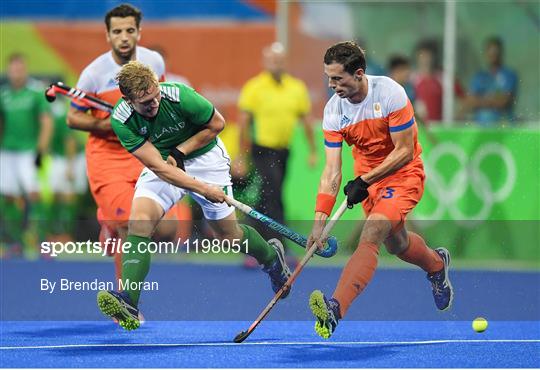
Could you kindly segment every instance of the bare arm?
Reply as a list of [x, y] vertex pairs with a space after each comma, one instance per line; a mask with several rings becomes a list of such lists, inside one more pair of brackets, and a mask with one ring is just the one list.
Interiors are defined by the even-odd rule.
[[39, 153], [45, 153], [48, 151], [50, 142], [53, 132], [53, 121], [51, 115], [48, 113], [41, 113], [39, 117], [40, 125], [40, 130], [38, 138], [38, 145], [37, 149]]
[[77, 152], [77, 143], [72, 133], [66, 136], [64, 143], [66, 157], [67, 163], [67, 179], [70, 181], [74, 181], [75, 167], [75, 160]]
[[[342, 149], [341, 147], [333, 148], [326, 147], [325, 150], [326, 157], [325, 166], [320, 180], [318, 192], [337, 196], [340, 188], [342, 177], [342, 161], [341, 157]], [[315, 217], [316, 222], [317, 220], [325, 221], [329, 216], [321, 212], [316, 212]]]
[[482, 96], [471, 94], [466, 97], [465, 102], [466, 107], [470, 109], [485, 108], [503, 109], [507, 107], [511, 102], [514, 96], [508, 92], [506, 93], [498, 93]]
[[237, 124], [238, 126], [238, 135], [237, 137], [239, 150], [237, 155], [231, 163], [231, 175], [236, 179], [241, 179], [246, 177], [249, 172], [249, 154], [251, 150], [251, 140], [249, 131], [252, 119], [252, 114], [246, 111], [240, 111]]
[[398, 170], [404, 166], [412, 160], [414, 155], [414, 150], [413, 129], [409, 128], [399, 132], [391, 133], [391, 138], [394, 145], [394, 148], [384, 160], [381, 164], [369, 172], [361, 176], [362, 179], [369, 184], [372, 184], [384, 178]]
[[240, 111], [239, 118], [238, 122], [240, 131], [240, 157], [244, 158], [246, 154], [250, 153], [251, 147], [251, 139], [249, 133], [249, 129], [251, 124], [253, 120], [253, 114], [247, 111]]
[[222, 115], [216, 110], [215, 110], [210, 122], [205, 125], [203, 129], [193, 136], [181, 144], [177, 146], [178, 150], [187, 155], [205, 146], [215, 139], [219, 133], [223, 130], [225, 125], [225, 121]]
[[[337, 196], [340, 186], [342, 177], [341, 166], [342, 166], [341, 155], [342, 150], [341, 147], [333, 148], [325, 147], [326, 159], [325, 166], [321, 178], [318, 193], [328, 194], [333, 196]], [[320, 245], [317, 247], [322, 249], [325, 241], [320, 239], [324, 227], [329, 216], [323, 212], [316, 212], [312, 229], [307, 244], [307, 248], [309, 248], [316, 242]]]
[[97, 118], [86, 112], [81, 111], [73, 107], [70, 107], [67, 116], [67, 123], [70, 128], [79, 130], [84, 131], [102, 133], [106, 133], [112, 131], [110, 122], [110, 118], [102, 119]]
[[483, 98], [483, 102], [487, 108], [488, 107], [498, 109], [503, 109], [505, 108], [512, 102], [513, 96], [511, 93], [495, 93], [497, 94], [492, 94], [487, 96]]
[[132, 153], [135, 157], [162, 180], [175, 186], [183, 188], [200, 194], [204, 196], [209, 200], [213, 202], [223, 202], [225, 199], [225, 195], [222, 190], [204, 183], [189, 176], [183, 171], [176, 167], [168, 164], [162, 159], [161, 155], [154, 145], [147, 141], [143, 145]]

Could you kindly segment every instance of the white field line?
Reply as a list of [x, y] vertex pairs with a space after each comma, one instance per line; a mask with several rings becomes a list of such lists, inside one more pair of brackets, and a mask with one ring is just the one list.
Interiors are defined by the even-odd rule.
[[60, 349], [79, 348], [136, 347], [210, 347], [233, 346], [291, 346], [314, 345], [328, 346], [345, 345], [417, 345], [440, 344], [465, 343], [540, 343], [540, 339], [481, 339], [475, 340], [461, 339], [451, 339], [447, 340], [402, 341], [346, 341], [334, 342], [330, 341], [306, 342], [255, 342], [235, 343], [231, 342], [215, 343], [136, 343], [86, 344], [74, 344], [54, 345], [32, 346], [6, 346], [0, 347], [0, 350], [35, 349]]

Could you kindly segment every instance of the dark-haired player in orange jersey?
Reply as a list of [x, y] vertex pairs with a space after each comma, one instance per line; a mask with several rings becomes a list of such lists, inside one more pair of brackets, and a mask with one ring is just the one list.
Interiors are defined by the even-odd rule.
[[425, 178], [413, 108], [404, 90], [398, 83], [387, 77], [365, 75], [366, 63], [364, 51], [355, 42], [341, 42], [329, 48], [324, 56], [324, 68], [330, 86], [335, 92], [324, 109], [323, 127], [325, 142], [326, 162], [320, 183], [315, 212], [315, 220], [308, 244], [318, 243], [327, 219], [333, 208], [341, 182], [341, 148], [344, 140], [350, 145], [354, 145], [356, 178], [348, 182], [344, 188], [349, 207], [361, 202], [366, 215], [366, 222], [361, 234], [358, 246], [344, 268], [332, 297], [328, 299], [318, 289], [311, 294], [309, 304], [316, 319], [315, 330], [322, 338], [329, 338], [335, 330], [339, 320], [344, 317], [352, 302], [363, 290], [371, 279], [377, 266], [379, 247], [382, 243], [390, 253], [405, 261], [418, 266], [427, 272], [428, 279], [431, 283], [436, 306], [440, 310], [445, 310], [452, 304], [453, 292], [448, 276], [450, 256], [446, 248], [430, 249], [420, 235], [405, 230], [404, 223], [407, 215], [422, 197]]

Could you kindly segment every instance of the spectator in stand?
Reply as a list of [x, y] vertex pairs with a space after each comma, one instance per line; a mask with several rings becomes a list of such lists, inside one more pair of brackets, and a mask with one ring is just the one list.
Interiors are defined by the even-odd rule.
[[414, 89], [416, 93], [415, 110], [417, 114], [422, 120], [428, 122], [442, 120], [442, 105], [443, 89], [440, 74], [437, 70], [436, 46], [434, 42], [430, 41], [423, 41], [416, 47], [416, 66], [417, 70], [413, 80]]
[[513, 112], [513, 105], [516, 97], [518, 80], [517, 75], [514, 71], [503, 65], [503, 42], [501, 38], [494, 36], [487, 39], [485, 43], [485, 55], [487, 63], [487, 69], [479, 71], [474, 75], [469, 88], [470, 90], [465, 102], [466, 109], [473, 112], [475, 122], [482, 126], [492, 126], [503, 121], [513, 122], [515, 119]]
[[[432, 40], [424, 40], [419, 43], [416, 49], [416, 71], [412, 79], [414, 89], [416, 94], [415, 107], [415, 114], [427, 124], [442, 120], [443, 106], [443, 95], [442, 74], [439, 62], [437, 41]], [[462, 98], [464, 93], [459, 81], [456, 80], [454, 84], [454, 92], [457, 97]]]
[[395, 55], [390, 58], [388, 65], [389, 77], [400, 84], [404, 88], [407, 95], [410, 101], [414, 104], [415, 96], [415, 91], [412, 85], [411, 80], [411, 68], [409, 60], [406, 56], [400, 55]]

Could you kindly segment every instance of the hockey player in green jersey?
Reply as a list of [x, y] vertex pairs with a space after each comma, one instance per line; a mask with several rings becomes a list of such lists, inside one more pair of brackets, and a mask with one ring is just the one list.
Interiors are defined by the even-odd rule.
[[178, 83], [160, 83], [152, 70], [139, 62], [133, 61], [123, 66], [117, 77], [123, 98], [115, 105], [110, 124], [124, 147], [146, 166], [138, 180], [132, 204], [127, 242], [134, 246], [123, 257], [122, 281], [127, 289], [120, 293], [112, 291], [102, 291], [98, 293], [98, 305], [103, 313], [116, 319], [124, 329], [131, 330], [138, 328], [140, 324], [137, 316], [141, 284], [148, 273], [151, 255], [139, 252], [150, 242], [153, 231], [163, 215], [186, 194], [190, 194], [200, 205], [217, 239], [235, 241], [247, 246], [247, 253], [256, 258], [270, 278], [272, 289], [276, 292], [283, 286], [291, 273], [284, 260], [283, 246], [275, 239], [266, 242], [256, 230], [246, 225], [238, 224], [233, 207], [225, 203], [225, 196], [233, 197], [230, 173], [230, 159], [223, 144], [217, 135], [223, 130], [225, 123], [224, 119], [211, 103], [188, 86]]

